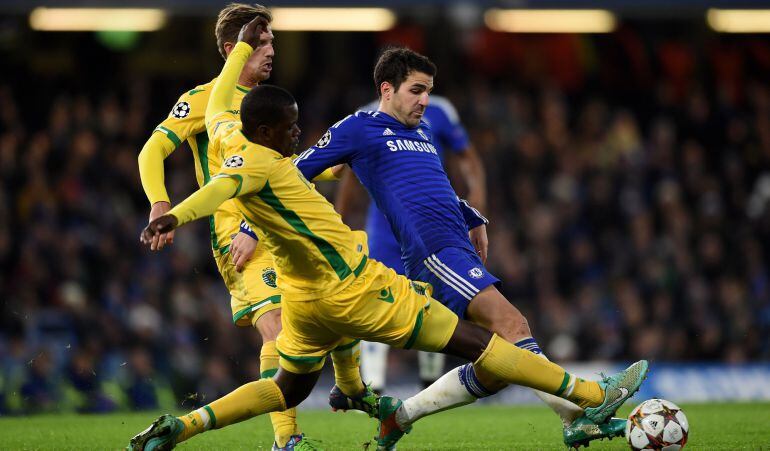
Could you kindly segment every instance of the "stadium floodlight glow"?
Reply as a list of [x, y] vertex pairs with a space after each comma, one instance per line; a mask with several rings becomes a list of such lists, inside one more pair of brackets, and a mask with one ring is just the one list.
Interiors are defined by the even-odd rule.
[[319, 8], [283, 7], [271, 8], [273, 18], [272, 29], [279, 31], [384, 31], [393, 27], [396, 22], [396, 16], [391, 10], [384, 8]]
[[492, 8], [485, 12], [484, 19], [487, 26], [494, 31], [517, 33], [608, 33], [614, 31], [616, 27], [616, 19], [613, 13], [607, 10], [587, 9], [572, 10], [560, 9], [502, 9]]
[[163, 27], [166, 21], [166, 12], [161, 9], [133, 8], [59, 8], [37, 7], [30, 13], [29, 22], [32, 29], [40, 31], [139, 31], [144, 32], [155, 31]]
[[753, 10], [749, 9], [745, 10], [709, 9], [706, 14], [706, 19], [709, 26], [715, 31], [725, 33], [766, 33], [770, 32], [770, 10]]

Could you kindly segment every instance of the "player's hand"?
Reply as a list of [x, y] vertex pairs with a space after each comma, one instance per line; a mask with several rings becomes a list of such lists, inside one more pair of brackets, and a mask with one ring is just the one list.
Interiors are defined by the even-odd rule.
[[240, 232], [232, 238], [230, 249], [231, 258], [237, 272], [242, 272], [246, 263], [250, 260], [254, 253], [258, 243], [258, 240], [256, 240], [247, 234], [242, 232]]
[[488, 249], [488, 241], [486, 229], [486, 225], [483, 224], [474, 228], [469, 231], [469, 236], [470, 240], [479, 256], [485, 265], [487, 257]]
[[151, 245], [154, 237], [170, 232], [178, 225], [178, 220], [175, 216], [166, 214], [151, 221], [142, 232], [140, 236], [140, 242], [145, 245]]
[[255, 50], [260, 44], [260, 38], [262, 34], [267, 32], [268, 27], [268, 23], [265, 18], [258, 16], [250, 22], [242, 27], [238, 36], [238, 41], [247, 43]]
[[[153, 240], [150, 244], [150, 249], [153, 251], [161, 250], [166, 244], [170, 245], [173, 244], [174, 236], [174, 231], [172, 230], [171, 232], [160, 234], [153, 237]], [[155, 219], [167, 213], [171, 208], [170, 202], [161, 201], [153, 204], [149, 216], [149, 222], [151, 222]]]

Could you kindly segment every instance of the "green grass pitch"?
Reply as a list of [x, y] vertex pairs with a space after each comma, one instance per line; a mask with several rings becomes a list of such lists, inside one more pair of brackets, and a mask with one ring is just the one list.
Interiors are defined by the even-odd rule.
[[[540, 406], [470, 406], [422, 419], [400, 443], [399, 450], [563, 450], [560, 424], [551, 412]], [[0, 418], [0, 449], [7, 450], [111, 450], [124, 448], [131, 436], [143, 429], [157, 416], [156, 412], [100, 415], [52, 415]], [[690, 435], [687, 450], [770, 450], [770, 403], [726, 403], [682, 405], [690, 423]], [[375, 435], [376, 423], [362, 414], [309, 410], [300, 410], [299, 422], [308, 435], [321, 441], [325, 450], [363, 450], [367, 441]], [[200, 435], [179, 445], [179, 450], [269, 450], [273, 439], [269, 421], [266, 416]], [[588, 451], [629, 449], [624, 439], [617, 438], [611, 441], [593, 442]], [[618, 414], [627, 414], [632, 406], [623, 409]]]

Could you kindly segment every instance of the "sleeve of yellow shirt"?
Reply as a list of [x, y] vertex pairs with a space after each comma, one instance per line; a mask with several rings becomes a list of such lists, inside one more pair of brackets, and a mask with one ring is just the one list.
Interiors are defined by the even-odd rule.
[[244, 42], [238, 42], [228, 57], [224, 66], [212, 90], [206, 110], [205, 117], [205, 121], [210, 140], [213, 141], [217, 138], [217, 132], [220, 130], [224, 131], [225, 127], [219, 127], [224, 123], [238, 120], [236, 116], [229, 110], [236, 87], [237, 81], [244, 66], [254, 49], [248, 44]]
[[166, 190], [164, 176], [164, 161], [177, 147], [174, 143], [163, 135], [158, 133], [153, 133], [145, 144], [138, 156], [138, 163], [141, 182], [146, 195], [151, 205], [160, 201], [171, 202]]
[[178, 221], [177, 227], [200, 218], [212, 215], [221, 204], [225, 201], [236, 195], [240, 190], [241, 182], [237, 178], [231, 177], [219, 177], [212, 180], [203, 187], [191, 195], [182, 202], [170, 210], [168, 214], [175, 216]]
[[327, 168], [327, 169], [313, 179], [313, 182], [320, 181], [335, 181], [339, 180], [339, 177], [337, 177], [333, 169], [334, 168]]

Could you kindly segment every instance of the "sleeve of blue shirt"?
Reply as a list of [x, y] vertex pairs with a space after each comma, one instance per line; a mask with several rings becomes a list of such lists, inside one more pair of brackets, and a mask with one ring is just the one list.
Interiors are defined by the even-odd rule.
[[489, 223], [488, 219], [483, 216], [478, 210], [474, 208], [465, 200], [457, 197], [459, 204], [460, 209], [462, 213], [469, 231], [481, 225], [485, 225]]
[[355, 115], [349, 115], [329, 128], [316, 144], [300, 154], [293, 162], [307, 179], [311, 180], [328, 168], [344, 163], [349, 164], [355, 156], [359, 149], [358, 137], [360, 134], [359, 125]]
[[442, 97], [436, 97], [431, 99], [431, 101], [441, 113], [436, 115], [432, 127], [435, 139], [442, 143], [445, 148], [449, 148], [454, 153], [461, 153], [465, 151], [469, 145], [469, 139], [466, 131], [461, 123], [456, 109], [448, 100]]

